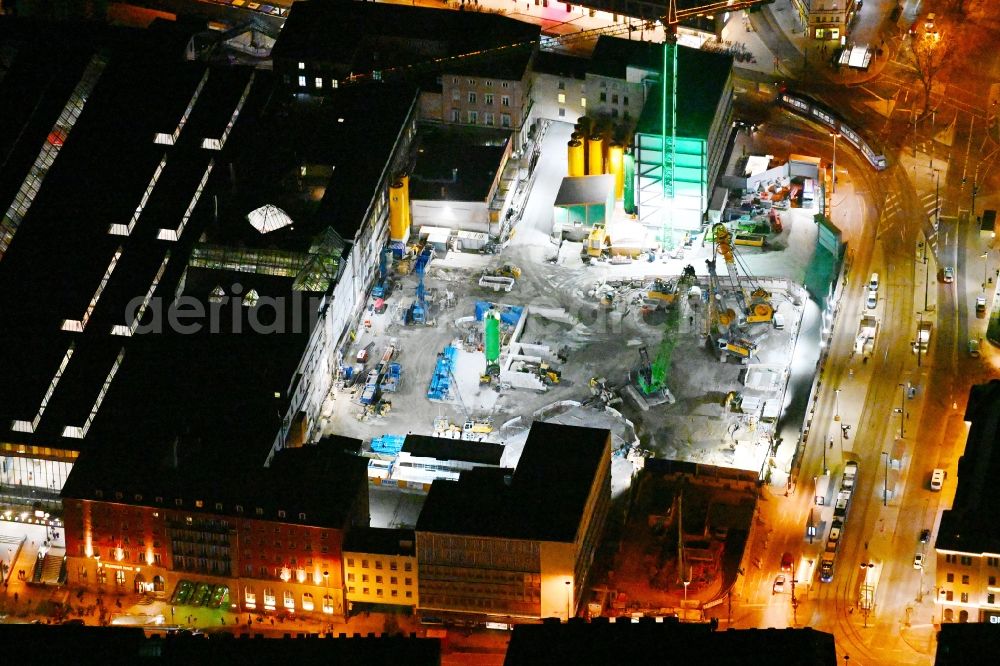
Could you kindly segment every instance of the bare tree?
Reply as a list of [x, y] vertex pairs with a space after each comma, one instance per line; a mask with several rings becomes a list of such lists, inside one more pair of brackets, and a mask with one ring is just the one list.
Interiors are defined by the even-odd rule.
[[932, 31], [924, 31], [912, 32], [908, 38], [909, 45], [910, 67], [923, 87], [924, 95], [924, 107], [921, 115], [926, 115], [930, 109], [932, 88], [936, 79], [951, 63], [957, 50], [958, 35], [936, 28]]

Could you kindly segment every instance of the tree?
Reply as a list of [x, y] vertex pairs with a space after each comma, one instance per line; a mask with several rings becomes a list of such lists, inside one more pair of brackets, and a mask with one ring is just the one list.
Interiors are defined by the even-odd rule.
[[912, 31], [908, 38], [911, 62], [909, 63], [924, 91], [924, 107], [921, 115], [925, 116], [930, 110], [932, 87], [939, 74], [948, 67], [956, 51], [956, 38], [936, 27], [933, 32], [924, 30], [918, 31]]

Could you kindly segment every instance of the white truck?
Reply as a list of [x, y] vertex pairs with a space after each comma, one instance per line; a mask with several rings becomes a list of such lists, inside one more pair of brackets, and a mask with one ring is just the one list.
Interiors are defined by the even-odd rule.
[[928, 352], [932, 329], [933, 325], [931, 321], [922, 320], [918, 326], [916, 339], [913, 343], [913, 352], [915, 353], [919, 352], [924, 353]]
[[864, 358], [870, 358], [874, 350], [879, 327], [878, 320], [873, 316], [864, 316], [861, 320], [855, 342], [855, 353], [862, 354]]

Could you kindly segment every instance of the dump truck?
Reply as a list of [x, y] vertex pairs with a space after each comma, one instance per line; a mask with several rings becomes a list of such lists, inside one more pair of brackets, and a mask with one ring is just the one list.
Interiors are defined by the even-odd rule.
[[515, 279], [510, 277], [497, 276], [485, 274], [480, 278], [478, 283], [480, 287], [493, 289], [495, 291], [501, 291], [510, 292], [513, 288], [515, 284]]
[[918, 326], [916, 339], [913, 343], [913, 352], [927, 353], [929, 346], [933, 324], [931, 321], [925, 321], [927, 320], [919, 322]]

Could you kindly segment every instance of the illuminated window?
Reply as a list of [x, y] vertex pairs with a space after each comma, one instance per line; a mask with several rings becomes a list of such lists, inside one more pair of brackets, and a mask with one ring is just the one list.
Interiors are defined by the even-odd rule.
[[587, 105], [587, 102], [586, 97], [581, 97], [581, 107], [583, 107], [585, 109]]
[[565, 104], [566, 98], [566, 97], [565, 93], [564, 93], [559, 92], [557, 96], [557, 102], [561, 104]]
[[305, 63], [303, 62], [299, 62], [298, 65], [298, 69], [300, 70], [304, 70], [305, 68]]
[[314, 84], [315, 88], [320, 89], [322, 88], [322, 84], [323, 82], [322, 78], [318, 77], [317, 76], [314, 80]]
[[306, 82], [306, 77], [304, 76], [299, 76], [298, 79], [298, 83], [299, 87], [304, 87], [307, 85]]

